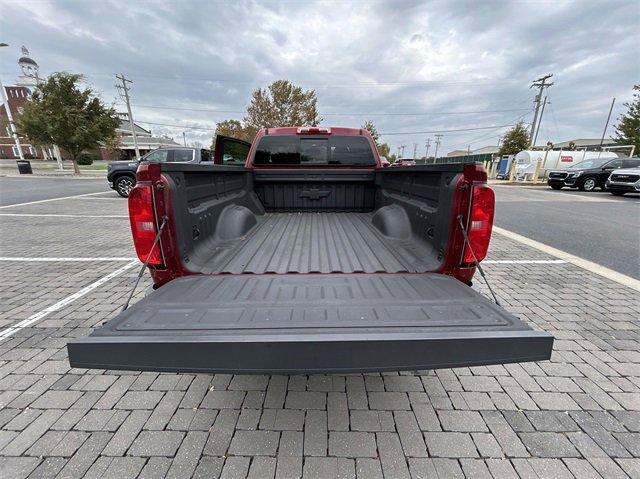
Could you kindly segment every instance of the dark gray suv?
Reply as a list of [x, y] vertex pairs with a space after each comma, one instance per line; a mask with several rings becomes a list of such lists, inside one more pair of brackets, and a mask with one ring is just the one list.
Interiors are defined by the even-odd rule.
[[[141, 158], [140, 161], [163, 163], [167, 162], [178, 163], [191, 163], [212, 162], [213, 158], [210, 150], [198, 148], [182, 147], [177, 146], [168, 148], [161, 148], [151, 151]], [[107, 179], [111, 188], [115, 190], [123, 197], [128, 197], [129, 192], [136, 185], [136, 171], [140, 162], [134, 160], [132, 161], [120, 161], [112, 162], [108, 165], [107, 174]]]

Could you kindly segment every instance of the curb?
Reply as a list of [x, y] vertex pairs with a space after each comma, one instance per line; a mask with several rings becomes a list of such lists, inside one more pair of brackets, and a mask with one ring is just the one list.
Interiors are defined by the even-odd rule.
[[35, 172], [32, 174], [6, 173], [0, 172], [0, 177], [15, 178], [45, 178], [76, 179], [80, 180], [87, 179], [102, 179], [106, 181], [106, 170], [103, 175], [103, 172], [91, 173], [87, 172], [80, 175], [76, 175], [72, 173], [66, 174], [45, 173]]

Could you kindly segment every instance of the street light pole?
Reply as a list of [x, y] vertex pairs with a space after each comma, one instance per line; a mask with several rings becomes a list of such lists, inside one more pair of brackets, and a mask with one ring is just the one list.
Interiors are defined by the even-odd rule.
[[[0, 77], [0, 89], [2, 93], [2, 98], [7, 115], [9, 126], [10, 131], [17, 149], [20, 160], [24, 160], [22, 149], [15, 125], [13, 119], [12, 113], [9, 104], [4, 85], [3, 85]], [[6, 47], [10, 45], [4, 43], [0, 43], [0, 47]]]

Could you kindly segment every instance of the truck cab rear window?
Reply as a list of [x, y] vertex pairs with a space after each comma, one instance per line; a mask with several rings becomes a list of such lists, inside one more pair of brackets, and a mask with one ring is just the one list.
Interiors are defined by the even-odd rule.
[[254, 165], [329, 165], [364, 166], [375, 166], [375, 159], [370, 145], [366, 137], [352, 136], [333, 136], [329, 137], [274, 135], [261, 138], [257, 148], [253, 162]]

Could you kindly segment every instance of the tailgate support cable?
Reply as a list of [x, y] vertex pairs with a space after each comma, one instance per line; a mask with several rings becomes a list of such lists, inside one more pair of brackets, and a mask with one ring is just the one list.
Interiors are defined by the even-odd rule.
[[138, 274], [134, 285], [122, 310], [125, 311], [129, 306], [131, 300], [136, 289], [143, 274], [147, 267], [152, 254], [154, 249], [159, 242], [161, 234], [164, 228], [168, 221], [168, 216], [163, 216], [162, 222], [159, 228], [153, 243], [145, 260]]
[[458, 214], [458, 221], [461, 227], [465, 242], [469, 249], [476, 263], [476, 265], [480, 274], [488, 288], [492, 296], [495, 303], [500, 306], [498, 299], [485, 275], [484, 271], [473, 250], [467, 234], [467, 232], [463, 222], [463, 216]]

